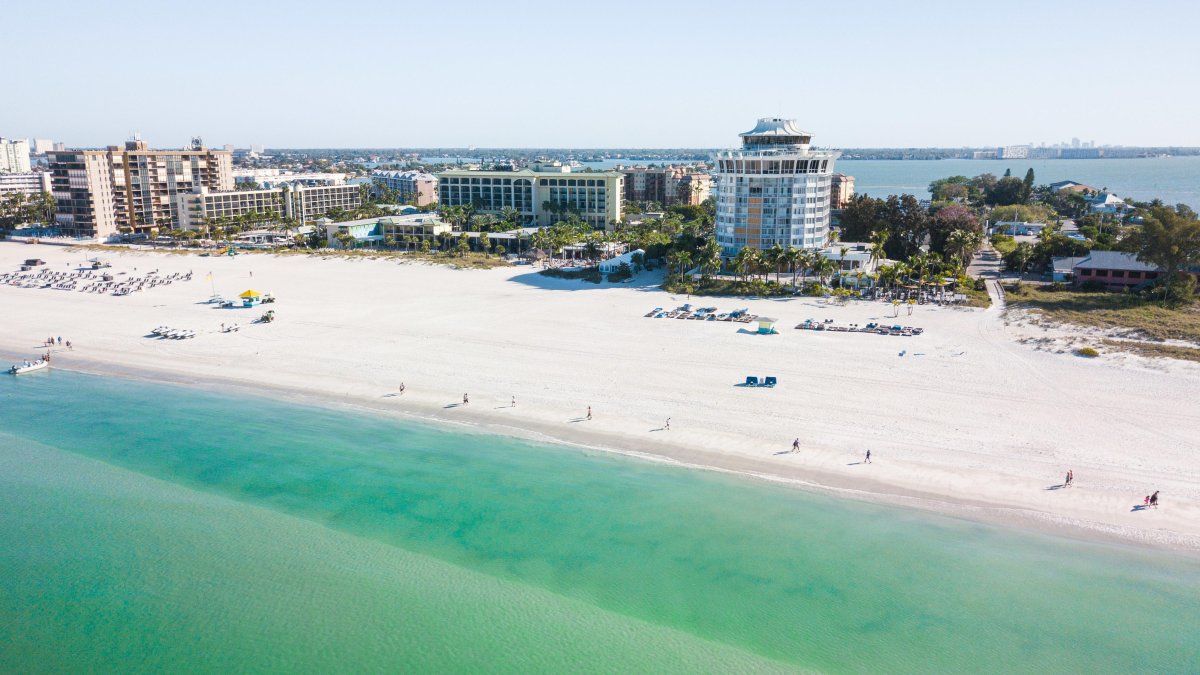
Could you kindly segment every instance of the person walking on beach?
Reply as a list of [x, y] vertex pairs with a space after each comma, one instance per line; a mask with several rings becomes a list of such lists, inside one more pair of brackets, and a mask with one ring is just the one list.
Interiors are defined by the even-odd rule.
[[871, 452], [869, 448], [866, 452], [865, 456], [864, 463], [868, 464], [872, 463], [871, 460]]
[[672, 419], [668, 417], [665, 422], [664, 429], [668, 431], [670, 430], [670, 419]]
[[1159, 491], [1156, 490], [1150, 497], [1150, 506], [1151, 506], [1157, 509], [1158, 505], [1158, 497]]
[[592, 409], [590, 405], [587, 408], [587, 412], [586, 419], [588, 420], [592, 420]]
[[514, 395], [511, 399], [511, 403], [510, 407], [516, 408], [516, 400]]
[[793, 442], [792, 447], [792, 452], [795, 453], [799, 451], [800, 447], [800, 444], [798, 436]]
[[1150, 502], [1150, 497], [1151, 496], [1147, 495], [1144, 498], [1144, 508], [1149, 508]]
[[401, 381], [398, 391], [400, 395], [404, 394], [406, 388], [404, 383], [402, 382]]
[[463, 405], [467, 405], [469, 402], [468, 394], [464, 393], [463, 398]]

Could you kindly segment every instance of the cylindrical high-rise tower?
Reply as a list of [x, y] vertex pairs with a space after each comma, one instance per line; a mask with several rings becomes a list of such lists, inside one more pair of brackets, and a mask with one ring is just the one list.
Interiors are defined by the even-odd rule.
[[753, 130], [741, 134], [742, 149], [720, 152], [715, 155], [716, 236], [724, 255], [732, 256], [745, 247], [768, 249], [777, 243], [785, 247], [816, 249], [823, 247], [828, 239], [831, 176], [840, 151], [810, 148], [811, 134], [800, 130], [793, 119], [761, 118]]

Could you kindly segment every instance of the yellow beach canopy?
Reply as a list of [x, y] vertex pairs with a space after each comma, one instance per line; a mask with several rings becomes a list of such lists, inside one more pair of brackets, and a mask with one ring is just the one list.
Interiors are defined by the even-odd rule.
[[242, 293], [239, 297], [244, 298], [252, 298], [261, 297], [260, 293], [256, 291], [251, 289], [246, 291]]

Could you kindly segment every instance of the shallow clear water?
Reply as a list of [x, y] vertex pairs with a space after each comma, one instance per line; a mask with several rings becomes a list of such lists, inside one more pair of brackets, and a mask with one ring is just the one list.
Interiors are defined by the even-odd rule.
[[1200, 667], [1200, 564], [1166, 554], [1052, 538], [573, 449], [382, 419], [375, 416], [54, 371], [0, 383], [0, 670], [326, 671], [330, 669], [517, 672], [626, 671], [1030, 672], [1197, 671]]

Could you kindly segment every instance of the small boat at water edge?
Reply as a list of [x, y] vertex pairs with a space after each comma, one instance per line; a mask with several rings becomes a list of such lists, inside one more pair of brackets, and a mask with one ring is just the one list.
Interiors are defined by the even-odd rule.
[[46, 368], [49, 366], [49, 361], [44, 359], [40, 359], [31, 363], [27, 361], [22, 364], [15, 364], [9, 369], [8, 373], [15, 375], [23, 374]]

